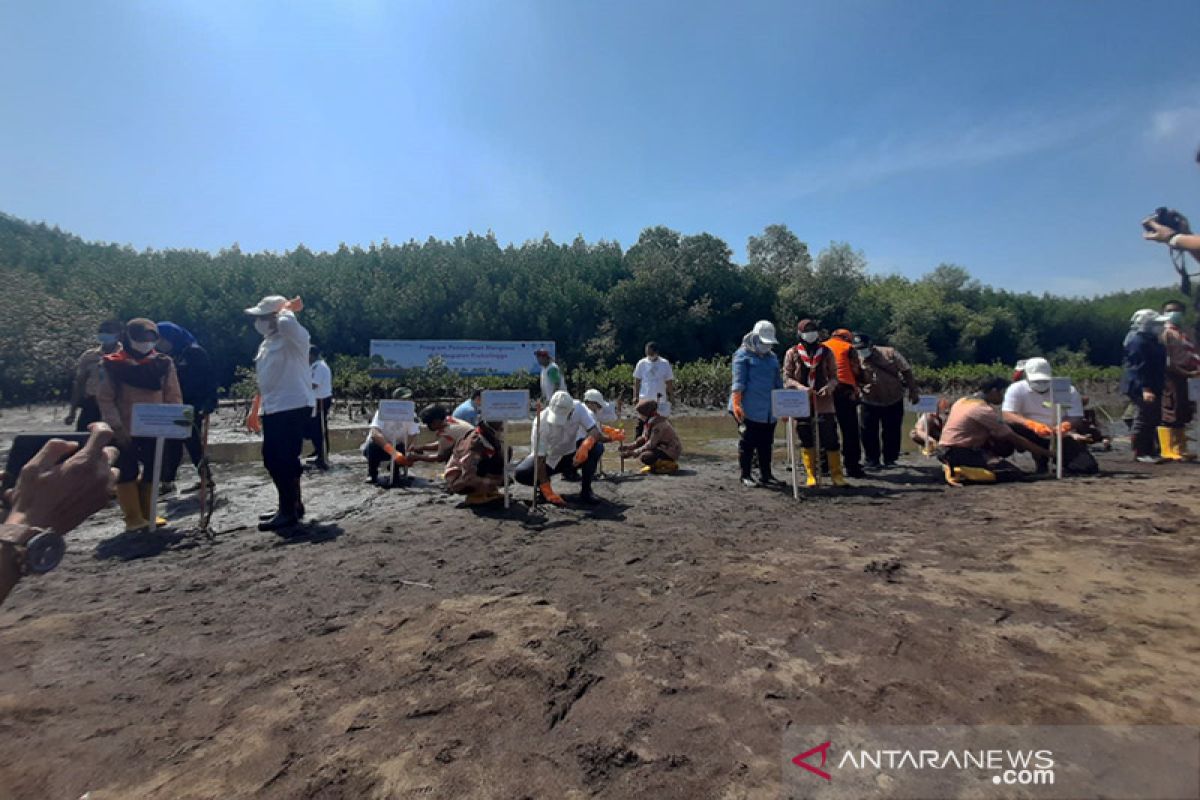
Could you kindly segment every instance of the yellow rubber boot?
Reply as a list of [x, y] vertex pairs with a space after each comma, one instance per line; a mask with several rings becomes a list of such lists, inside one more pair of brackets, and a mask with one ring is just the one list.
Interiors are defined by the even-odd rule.
[[827, 451], [826, 455], [828, 462], [831, 479], [834, 486], [839, 487], [844, 487], [848, 485], [844, 475], [842, 461], [840, 451]]
[[127, 532], [145, 530], [149, 525], [142, 510], [140, 495], [137, 482], [117, 483], [116, 492], [119, 506], [123, 514]]
[[969, 483], [993, 483], [997, 480], [995, 473], [985, 468], [969, 467], [968, 466], [954, 468], [954, 477]]
[[807, 475], [805, 485], [808, 487], [816, 486], [817, 482], [818, 459], [816, 447], [812, 448], [801, 448], [801, 459]]
[[1182, 456], [1175, 451], [1175, 439], [1172, 428], [1160, 426], [1157, 430], [1161, 453], [1161, 458], [1166, 461], [1178, 461], [1182, 460]]
[[1187, 430], [1184, 428], [1175, 427], [1170, 429], [1172, 438], [1173, 449], [1182, 461], [1193, 461], [1197, 458], [1196, 454], [1188, 452]]
[[[148, 525], [151, 515], [151, 494], [152, 484], [145, 482], [138, 482], [138, 486], [140, 505], [143, 517]], [[167, 525], [167, 519], [157, 515], [154, 519], [155, 527], [163, 527]]]

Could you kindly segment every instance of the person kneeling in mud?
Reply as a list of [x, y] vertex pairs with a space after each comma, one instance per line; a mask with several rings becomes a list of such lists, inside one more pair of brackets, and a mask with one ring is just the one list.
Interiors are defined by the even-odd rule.
[[472, 431], [460, 439], [453, 449], [444, 474], [447, 490], [452, 493], [468, 495], [465, 502], [469, 505], [479, 505], [489, 503], [504, 498], [498, 490], [503, 483], [505, 457], [500, 437], [503, 423], [481, 421]]
[[[399, 470], [410, 466], [410, 462], [406, 455], [409, 441], [420, 432], [420, 427], [414, 419], [406, 420], [383, 419], [377, 409], [371, 421], [367, 438], [362, 447], [362, 451], [368, 462], [368, 483], [380, 486], [397, 486], [399, 478]], [[380, 482], [379, 469], [384, 463], [391, 464], [390, 481]], [[392, 399], [406, 399], [411, 396], [411, 392], [402, 388], [393, 392]]]
[[935, 453], [951, 404], [947, 398], [938, 398], [937, 411], [933, 413], [924, 413], [919, 416], [910, 433], [910, 439], [921, 448], [923, 454], [929, 456]]
[[632, 443], [621, 448], [622, 456], [635, 457], [644, 465], [640, 471], [643, 474], [669, 474], [678, 471], [678, 459], [682, 453], [682, 442], [668, 419], [658, 414], [658, 403], [654, 400], [647, 399], [639, 402], [635, 409], [644, 432]]
[[429, 444], [411, 447], [407, 458], [409, 465], [419, 462], [448, 463], [454, 449], [462, 439], [474, 429], [472, 425], [454, 418], [444, 406], [434, 404], [421, 412], [421, 420], [436, 437], [435, 441]]
[[1023, 437], [1005, 422], [995, 407], [1002, 403], [1009, 381], [999, 377], [983, 380], [976, 394], [960, 399], [951, 407], [936, 450], [938, 459], [942, 462], [947, 483], [957, 486], [964, 482], [990, 483], [1002, 480], [1014, 480], [1023, 476], [1021, 470], [1005, 459], [1016, 451], [1030, 452], [1035, 458], [1052, 458], [1051, 452], [1042, 446]]
[[563, 473], [573, 466], [582, 469], [582, 484], [579, 500], [587, 505], [598, 502], [591, 487], [603, 450], [601, 431], [590, 411], [584, 403], [574, 400], [567, 391], [554, 392], [547, 409], [543, 410], [531, 429], [531, 453], [516, 468], [514, 475], [516, 481], [527, 486], [537, 485], [541, 498], [554, 505], [563, 506], [566, 502], [552, 488], [550, 481], [552, 475]]

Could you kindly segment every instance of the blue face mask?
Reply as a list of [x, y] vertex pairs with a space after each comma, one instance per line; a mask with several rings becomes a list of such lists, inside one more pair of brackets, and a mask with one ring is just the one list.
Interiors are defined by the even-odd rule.
[[103, 346], [110, 346], [114, 344], [118, 341], [118, 337], [116, 334], [104, 333], [100, 333], [95, 336], [98, 343]]

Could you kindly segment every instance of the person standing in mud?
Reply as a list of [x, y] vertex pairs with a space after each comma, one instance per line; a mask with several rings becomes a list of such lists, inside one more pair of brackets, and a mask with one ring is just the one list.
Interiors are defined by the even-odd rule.
[[90, 424], [102, 420], [96, 397], [104, 357], [113, 354], [121, 347], [120, 340], [124, 325], [118, 320], [113, 319], [102, 322], [99, 326], [96, 335], [97, 346], [86, 351], [79, 357], [70, 395], [70, 408], [63, 422], [67, 425], [75, 425], [75, 430], [79, 432], [87, 431]]
[[1166, 351], [1166, 372], [1161, 404], [1162, 424], [1158, 430], [1159, 440], [1162, 457], [1169, 461], [1193, 461], [1196, 456], [1188, 452], [1187, 428], [1194, 418], [1195, 405], [1188, 397], [1188, 378], [1200, 376], [1200, 356], [1195, 345], [1181, 327], [1184, 314], [1184, 304], [1177, 301], [1170, 301], [1163, 305], [1163, 312], [1157, 320], [1163, 325], [1160, 340]]
[[801, 444], [801, 456], [807, 474], [806, 486], [816, 486], [821, 457], [825, 456], [828, 462], [830, 476], [834, 486], [846, 486], [846, 481], [843, 473], [834, 397], [839, 386], [838, 369], [834, 352], [819, 342], [820, 336], [817, 323], [806, 318], [796, 325], [800, 342], [785, 355], [783, 370], [784, 384], [787, 388], [808, 390], [812, 404], [811, 417], [795, 420], [797, 434]]
[[[771, 391], [784, 388], [778, 359], [772, 348], [778, 343], [774, 325], [768, 321], [763, 320], [756, 323], [752, 331], [746, 335], [732, 359], [732, 381], [729, 409], [737, 422], [740, 435], [738, 451], [742, 485], [749, 487], [782, 485], [772, 475], [772, 452], [777, 421], [772, 412]], [[754, 458], [758, 459], [760, 477], [756, 482], [751, 475]]]
[[1121, 389], [1134, 406], [1134, 417], [1130, 432], [1135, 458], [1140, 463], [1160, 463], [1155, 451], [1155, 431], [1161, 420], [1161, 398], [1166, 376], [1166, 352], [1157, 335], [1158, 313], [1152, 309], [1141, 309], [1134, 314], [1131, 320], [1136, 332], [1125, 348]]
[[156, 454], [156, 440], [148, 437], [134, 437], [132, 433], [133, 407], [138, 404], [180, 404], [182, 395], [175, 365], [171, 358], [155, 350], [160, 337], [157, 326], [152, 320], [137, 318], [126, 323], [120, 349], [105, 357], [97, 391], [97, 399], [103, 419], [112, 429], [119, 453], [116, 465], [119, 472], [115, 491], [128, 533], [165, 526], [167, 521], [154, 515], [155, 499], [151, 496]]
[[210, 356], [189, 331], [169, 321], [158, 322], [159, 337], [158, 352], [168, 355], [175, 363], [184, 403], [193, 406], [194, 414], [190, 437], [186, 440], [170, 440], [166, 442], [161, 484], [163, 494], [173, 491], [185, 444], [192, 463], [196, 468], [201, 480], [212, 486], [212, 476], [203, 461], [205, 457], [203, 435], [205, 420], [218, 408], [218, 385]]
[[295, 316], [304, 306], [299, 296], [289, 301], [282, 296], [272, 294], [244, 312], [253, 319], [254, 328], [263, 338], [255, 359], [256, 374], [259, 390], [248, 423], [252, 431], [262, 430], [263, 438], [262, 452], [264, 464], [275, 486], [279, 498], [276, 512], [261, 514], [258, 529], [265, 531], [276, 531], [296, 526], [304, 515], [301, 487], [303, 467], [300, 459], [306, 428], [312, 415], [315, 403], [309, 359], [310, 335]]

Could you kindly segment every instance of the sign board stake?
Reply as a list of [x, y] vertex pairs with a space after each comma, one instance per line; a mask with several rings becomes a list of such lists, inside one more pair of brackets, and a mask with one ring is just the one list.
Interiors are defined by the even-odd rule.
[[151, 493], [149, 520], [148, 521], [152, 529], [157, 529], [157, 510], [159, 503], [159, 496], [160, 482], [165, 441], [164, 437], [156, 437], [155, 442], [154, 464]]
[[535, 426], [535, 431], [533, 442], [533, 462], [534, 470], [533, 481], [532, 502], [531, 511], [536, 512], [538, 504], [538, 493], [539, 489], [538, 484], [539, 472], [538, 468], [539, 462], [539, 456], [538, 452], [541, 444], [541, 411], [542, 409], [540, 400], [536, 403], [534, 428]]
[[[528, 419], [530, 397], [528, 390], [486, 390], [481, 393], [480, 412], [480, 420], [488, 422], [524, 421]], [[510, 469], [506, 430], [500, 433], [500, 449], [503, 465], [503, 481], [506, 509], [511, 507], [511, 492]], [[535, 455], [535, 474], [536, 472], [536, 453]], [[536, 473], [535, 475], [535, 493], [536, 491]]]
[[1063, 479], [1063, 443], [1062, 420], [1062, 406], [1055, 401], [1056, 442], [1056, 479]]
[[795, 435], [795, 421], [791, 418], [787, 418], [787, 438], [792, 481], [793, 497], [795, 500], [799, 500], [798, 474], [796, 460]]

